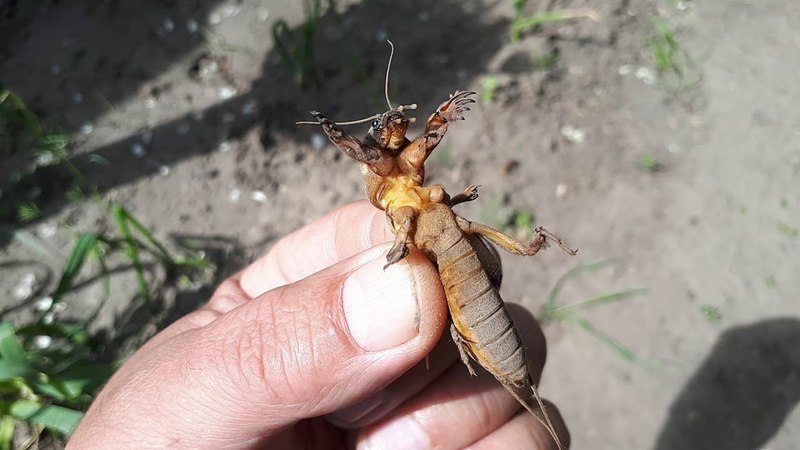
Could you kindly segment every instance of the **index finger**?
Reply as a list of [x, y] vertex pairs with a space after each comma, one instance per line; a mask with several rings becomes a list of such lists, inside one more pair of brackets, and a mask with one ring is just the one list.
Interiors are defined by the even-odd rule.
[[277, 287], [297, 281], [378, 244], [390, 241], [393, 237], [388, 228], [384, 212], [379, 210], [366, 201], [359, 201], [337, 209], [308, 225], [290, 234], [277, 242], [267, 254], [258, 259], [237, 275], [242, 290], [252, 298]]

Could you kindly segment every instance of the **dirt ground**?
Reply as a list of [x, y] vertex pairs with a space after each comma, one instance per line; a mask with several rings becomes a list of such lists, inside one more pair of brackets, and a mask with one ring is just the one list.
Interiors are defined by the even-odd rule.
[[[383, 111], [382, 86], [389, 39], [396, 45], [391, 87], [393, 103], [418, 103], [421, 122], [454, 89], [474, 89], [484, 98], [450, 133], [430, 162], [429, 183], [442, 183], [453, 193], [472, 183], [481, 184], [481, 199], [460, 209], [463, 216], [502, 224], [513, 210], [527, 212], [581, 250], [574, 259], [553, 250], [528, 260], [504, 254], [504, 298], [537, 312], [558, 278], [576, 265], [611, 259], [609, 268], [568, 280], [558, 298], [563, 305], [622, 290], [647, 287], [646, 295], [579, 312], [633, 351], [640, 362], [628, 362], [586, 331], [562, 322], [545, 325], [550, 350], [541, 391], [561, 407], [577, 449], [793, 449], [800, 440], [800, 257], [800, 109], [794, 103], [800, 96], [800, 4], [790, 0], [691, 2], [630, 0], [530, 2], [527, 12], [588, 7], [597, 12], [597, 20], [579, 19], [543, 26], [511, 44], [512, 1], [343, 1], [319, 20], [316, 39], [317, 82], [300, 88], [275, 49], [271, 29], [282, 18], [295, 33], [304, 18], [301, 2], [258, 0], [1, 2], [0, 79], [48, 123], [71, 132], [75, 165], [97, 184], [101, 201], [72, 203], [64, 198], [70, 179], [49, 175], [36, 193], [15, 191], [10, 180], [28, 155], [18, 150], [2, 155], [2, 196], [34, 195], [43, 217], [24, 228], [46, 251], [38, 253], [18, 238], [2, 238], [0, 291], [20, 318], [31, 305], [14, 291], [29, 272], [43, 291], [51, 288], [78, 230], [113, 229], [101, 199], [122, 203], [161, 238], [194, 238], [204, 243], [223, 274], [232, 272], [270, 247], [277, 239], [339, 205], [363, 198], [358, 169], [311, 127], [294, 126], [311, 108], [343, 121]], [[655, 17], [669, 25], [688, 56], [686, 86], [680, 91], [657, 76], [649, 45], [656, 32]], [[136, 313], [135, 286], [129, 270], [113, 275], [114, 295], [96, 327], [113, 331]], [[166, 314], [151, 325], [158, 328], [204, 301], [213, 287], [212, 283], [163, 289]], [[70, 298], [66, 315], [78, 316], [97, 302], [99, 286], [90, 283]], [[487, 78], [498, 83], [492, 100], [486, 92]], [[103, 156], [109, 165], [92, 164], [90, 154]], [[542, 55], [558, 56], [543, 65]]]

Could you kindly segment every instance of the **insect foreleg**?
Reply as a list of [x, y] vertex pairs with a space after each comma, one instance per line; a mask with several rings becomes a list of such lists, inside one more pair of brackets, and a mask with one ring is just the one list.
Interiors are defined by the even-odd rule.
[[464, 120], [463, 113], [469, 110], [468, 105], [476, 101], [468, 97], [476, 93], [472, 91], [457, 91], [451, 95], [449, 99], [440, 105], [427, 121], [425, 130], [422, 135], [413, 140], [401, 153], [400, 156], [411, 164], [414, 168], [422, 168], [426, 159], [441, 141], [446, 133], [447, 129], [449, 123], [458, 120]]
[[577, 251], [570, 248], [557, 235], [542, 227], [535, 228], [533, 240], [528, 244], [522, 243], [489, 226], [477, 223], [471, 222], [466, 219], [457, 216], [456, 220], [459, 228], [466, 233], [473, 234], [478, 234], [488, 239], [495, 244], [512, 253], [523, 256], [534, 256], [539, 250], [548, 248], [550, 244], [549, 240], [553, 241], [566, 253], [570, 255], [575, 255]]
[[323, 131], [334, 145], [343, 153], [350, 158], [356, 161], [369, 165], [379, 175], [385, 176], [389, 174], [393, 166], [393, 162], [392, 157], [383, 150], [379, 148], [368, 145], [349, 135], [338, 125], [333, 122], [320, 112], [311, 111], [312, 116], [317, 120], [322, 127]]

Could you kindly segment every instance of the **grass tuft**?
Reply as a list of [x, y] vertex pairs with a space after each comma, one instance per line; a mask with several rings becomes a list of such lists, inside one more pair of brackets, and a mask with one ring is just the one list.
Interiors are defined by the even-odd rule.
[[651, 173], [660, 172], [665, 168], [664, 164], [660, 161], [653, 155], [648, 153], [648, 154], [643, 155], [640, 161], [640, 167], [645, 171]]
[[649, 289], [632, 289], [606, 294], [581, 302], [563, 306], [557, 305], [557, 299], [566, 281], [581, 274], [594, 272], [611, 264], [611, 260], [606, 260], [577, 266], [566, 273], [557, 281], [550, 293], [546, 302], [542, 307], [539, 319], [541, 323], [556, 321], [570, 324], [588, 333], [596, 338], [625, 360], [632, 363], [641, 363], [640, 358], [629, 348], [596, 327], [592, 322], [576, 313], [576, 311], [592, 308], [637, 297], [647, 293]]
[[693, 63], [688, 55], [679, 44], [674, 31], [663, 21], [655, 19], [653, 23], [654, 30], [648, 44], [660, 81], [672, 94], [678, 95], [698, 86], [701, 80], [699, 73], [695, 69]]
[[510, 33], [511, 42], [518, 42], [525, 31], [532, 29], [544, 24], [551, 23], [560, 22], [576, 18], [589, 18], [596, 21], [598, 16], [594, 10], [587, 8], [570, 9], [551, 11], [547, 11], [542, 13], [526, 16], [524, 10], [528, 0], [513, 0], [514, 15], [512, 22]]
[[481, 90], [481, 100], [485, 103], [492, 104], [496, 99], [497, 92], [499, 88], [499, 79], [495, 76], [486, 76], [481, 81], [482, 92]]
[[327, 0], [327, 7], [323, 7], [322, 0], [304, 0], [303, 5], [305, 19], [301, 25], [299, 33], [293, 33], [288, 24], [284, 19], [277, 20], [272, 29], [274, 43], [283, 63], [291, 72], [294, 80], [298, 85], [305, 86], [319, 83], [317, 64], [315, 58], [315, 40], [318, 21], [326, 11], [336, 11], [336, 4], [334, 0]]
[[718, 308], [712, 306], [706, 305], [702, 305], [700, 308], [700, 312], [708, 323], [712, 324], [719, 323], [723, 317]]

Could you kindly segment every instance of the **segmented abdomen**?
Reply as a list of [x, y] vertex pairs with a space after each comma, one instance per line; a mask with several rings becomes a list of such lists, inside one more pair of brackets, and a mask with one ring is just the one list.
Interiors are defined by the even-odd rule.
[[[473, 358], [488, 371], [503, 382], [518, 385], [526, 383], [529, 379], [525, 354], [521, 339], [500, 295], [490, 281], [475, 251], [461, 231], [457, 230], [459, 235], [450, 239], [439, 239], [433, 251], [436, 255], [441, 280], [444, 286], [449, 308], [454, 325], [466, 344]], [[443, 237], [449, 233], [443, 233]]]

